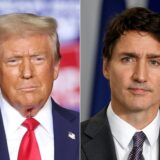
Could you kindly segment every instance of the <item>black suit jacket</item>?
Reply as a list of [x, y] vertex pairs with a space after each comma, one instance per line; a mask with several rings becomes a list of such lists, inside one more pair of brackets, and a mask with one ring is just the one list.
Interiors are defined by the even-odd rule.
[[[52, 100], [52, 110], [53, 120], [54, 132], [54, 136], [55, 160], [78, 160], [79, 158], [79, 115], [78, 113], [61, 107]], [[0, 113], [0, 160], [10, 160], [8, 150], [5, 132], [4, 129], [2, 117], [1, 112]], [[68, 135], [72, 132], [75, 136], [75, 138], [74, 138], [71, 136]]]
[[[81, 127], [81, 160], [117, 160], [114, 143], [109, 124], [108, 119], [106, 115], [106, 108], [97, 114], [92, 118], [84, 122], [82, 122]], [[160, 152], [160, 139], [159, 141], [159, 154]], [[160, 160], [160, 156], [159, 155], [159, 160]]]

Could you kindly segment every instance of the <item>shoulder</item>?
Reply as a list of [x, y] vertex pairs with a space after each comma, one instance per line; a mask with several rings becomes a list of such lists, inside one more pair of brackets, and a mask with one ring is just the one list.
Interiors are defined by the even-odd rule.
[[56, 115], [62, 118], [67, 120], [68, 121], [77, 121], [75, 122], [79, 123], [79, 112], [68, 109], [67, 109], [63, 107], [58, 104], [52, 99], [52, 107], [53, 115]]
[[94, 116], [89, 119], [85, 121], [81, 122], [81, 138], [82, 144], [84, 141], [84, 143], [92, 137], [94, 137], [99, 131], [100, 133], [101, 128], [105, 127], [103, 126], [106, 125], [106, 121], [108, 123], [107, 117], [106, 114], [106, 108], [103, 109]]
[[[102, 146], [97, 144], [103, 144], [104, 142], [105, 137], [102, 136], [105, 136], [108, 124], [108, 122], [106, 112], [106, 108], [104, 108], [94, 116], [89, 119], [85, 121], [81, 122], [81, 158], [82, 160], [86, 160], [87, 158], [86, 154], [90, 152], [94, 157], [95, 158], [97, 150], [100, 150], [101, 147]], [[94, 150], [96, 144], [99, 148], [95, 149]], [[97, 152], [100, 153], [102, 152]], [[93, 158], [92, 156], [91, 158]]]
[[99, 112], [92, 117], [85, 121], [81, 122], [81, 127], [82, 129], [86, 129], [88, 126], [93, 125], [91, 126], [97, 127], [103, 123], [100, 123], [105, 121], [107, 116], [106, 113], [106, 107], [104, 108]]

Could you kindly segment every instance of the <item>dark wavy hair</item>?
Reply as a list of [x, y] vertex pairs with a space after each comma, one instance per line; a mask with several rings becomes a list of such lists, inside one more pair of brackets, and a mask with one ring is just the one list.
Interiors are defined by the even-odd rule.
[[158, 41], [160, 41], [160, 14], [152, 11], [145, 8], [139, 7], [134, 7], [136, 8], [131, 8], [126, 10], [112, 19], [104, 36], [104, 40], [103, 57], [107, 59], [108, 61], [110, 60], [112, 56], [112, 52], [115, 45], [117, 41], [124, 33], [125, 32], [134, 30], [140, 32], [146, 32], [150, 34], [154, 38]]

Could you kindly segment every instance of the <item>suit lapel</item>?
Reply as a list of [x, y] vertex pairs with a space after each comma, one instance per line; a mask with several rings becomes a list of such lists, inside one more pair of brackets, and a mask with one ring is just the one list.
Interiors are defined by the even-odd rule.
[[5, 160], [9, 160], [9, 156], [7, 144], [5, 133], [4, 128], [2, 117], [1, 112], [0, 113], [0, 159]]
[[84, 150], [88, 160], [98, 160], [96, 159], [105, 160], [115, 160], [117, 159], [116, 156], [114, 144], [110, 129], [108, 121], [106, 117], [106, 110], [101, 111], [98, 115], [91, 119], [85, 131], [85, 134], [90, 137], [90, 141], [89, 139], [88, 143], [84, 144], [82, 147]]
[[78, 143], [79, 137], [77, 137], [78, 135], [78, 131], [74, 126], [78, 124], [77, 121], [75, 124], [75, 115], [74, 115], [70, 113], [66, 110], [57, 105], [56, 103], [52, 102], [53, 114], [53, 121], [54, 131], [55, 155], [55, 159], [58, 160], [63, 160], [61, 159], [70, 160], [76, 160], [76, 156], [78, 158], [77, 156], [79, 151]]

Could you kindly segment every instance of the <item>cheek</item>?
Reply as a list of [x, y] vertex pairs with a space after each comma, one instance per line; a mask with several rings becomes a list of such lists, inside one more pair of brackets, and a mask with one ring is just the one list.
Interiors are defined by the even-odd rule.
[[150, 83], [153, 85], [150, 87], [153, 87], [153, 90], [156, 90], [156, 92], [159, 96], [160, 94], [160, 77], [159, 77], [156, 79], [155, 80], [153, 75], [152, 77], [152, 81]]
[[40, 77], [37, 79], [39, 79], [44, 82], [47, 83], [51, 83], [53, 80], [53, 72], [50, 67], [42, 67], [44, 68], [39, 68], [36, 72], [36, 77]]
[[2, 71], [1, 69], [0, 73], [1, 77], [0, 75], [0, 85], [4, 86], [3, 85], [10, 87], [9, 86], [17, 84], [15, 83], [19, 81], [18, 80], [19, 73], [17, 69], [5, 69]]
[[0, 68], [0, 74], [2, 78], [11, 78], [11, 79], [15, 77], [18, 77], [20, 74], [20, 67], [19, 66], [15, 67], [8, 67], [4, 65]]
[[117, 90], [119, 88], [121, 90], [127, 86], [130, 80], [130, 76], [128, 72], [125, 71], [125, 72], [121, 69], [117, 68], [113, 68], [110, 73], [110, 85], [111, 89], [114, 88]]

